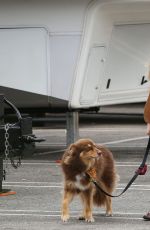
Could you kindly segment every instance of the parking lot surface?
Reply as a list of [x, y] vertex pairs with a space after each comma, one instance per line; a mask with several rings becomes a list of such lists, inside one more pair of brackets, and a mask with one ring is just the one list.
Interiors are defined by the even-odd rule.
[[[142, 220], [143, 215], [150, 210], [150, 174], [149, 169], [145, 176], [139, 176], [127, 192], [119, 198], [113, 198], [113, 217], [105, 217], [105, 209], [94, 207], [93, 211], [95, 223], [88, 223], [77, 220], [82, 208], [78, 197], [70, 204], [70, 213], [71, 217], [67, 223], [63, 223], [60, 218], [61, 214], [61, 204], [63, 185], [63, 177], [61, 168], [58, 160], [61, 159], [65, 145], [66, 131], [63, 129], [35, 129], [34, 132], [38, 135], [46, 138], [46, 142], [37, 145], [37, 152], [31, 157], [25, 158], [22, 162], [21, 167], [16, 170], [12, 168], [10, 164], [8, 166], [6, 179], [3, 183], [3, 188], [7, 188], [16, 191], [16, 195], [6, 196], [0, 197], [0, 230], [59, 230], [74, 229], [101, 230], [99, 229], [112, 230], [128, 229], [145, 230], [150, 229], [150, 222]], [[145, 123], [129, 124], [103, 124], [98, 125], [93, 122], [90, 126], [85, 125], [80, 127], [80, 137], [88, 137], [92, 139], [97, 143], [105, 144], [113, 152], [116, 163], [117, 169], [120, 179], [115, 194], [119, 194], [133, 175], [135, 171], [140, 165], [145, 149], [147, 142], [147, 138], [145, 132]], [[148, 167], [150, 164], [148, 158]]]

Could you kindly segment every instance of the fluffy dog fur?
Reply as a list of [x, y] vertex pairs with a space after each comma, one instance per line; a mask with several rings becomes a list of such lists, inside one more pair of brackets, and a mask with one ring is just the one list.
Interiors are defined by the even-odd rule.
[[96, 173], [96, 179], [100, 186], [106, 191], [111, 194], [113, 191], [116, 185], [117, 176], [115, 166], [114, 160], [111, 152], [106, 148], [102, 146], [95, 144], [92, 140], [88, 139], [79, 139], [78, 141], [70, 145], [63, 155], [62, 160], [62, 167], [64, 175], [64, 191], [62, 203], [62, 213], [61, 218], [65, 223], [69, 218], [69, 204], [72, 200], [75, 195], [79, 195], [83, 204], [83, 212], [79, 218], [88, 222], [93, 222], [94, 220], [92, 213], [92, 209], [93, 205], [102, 206], [106, 206], [106, 215], [111, 217], [112, 213], [112, 202], [111, 197], [107, 196], [96, 188], [94, 184], [89, 180], [85, 173], [90, 169], [94, 169]]

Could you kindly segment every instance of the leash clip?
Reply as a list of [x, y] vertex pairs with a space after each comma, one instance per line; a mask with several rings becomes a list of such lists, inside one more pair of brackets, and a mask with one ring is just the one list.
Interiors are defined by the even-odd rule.
[[147, 164], [145, 164], [145, 165], [141, 167], [141, 165], [136, 172], [140, 175], [145, 175], [145, 174], [147, 171]]

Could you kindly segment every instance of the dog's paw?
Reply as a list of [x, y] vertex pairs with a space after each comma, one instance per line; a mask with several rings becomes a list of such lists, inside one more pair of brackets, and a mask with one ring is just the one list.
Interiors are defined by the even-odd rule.
[[89, 223], [91, 223], [95, 222], [94, 218], [92, 217], [87, 217], [89, 218], [85, 218], [85, 221]]
[[105, 216], [108, 217], [112, 217], [113, 215], [114, 214], [107, 212], [109, 213], [106, 212]]
[[63, 215], [62, 214], [61, 219], [63, 222], [67, 222], [69, 219], [69, 215]]

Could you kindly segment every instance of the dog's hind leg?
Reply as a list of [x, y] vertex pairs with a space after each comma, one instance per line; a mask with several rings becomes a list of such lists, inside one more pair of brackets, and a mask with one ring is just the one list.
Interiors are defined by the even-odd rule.
[[64, 194], [62, 204], [62, 211], [61, 218], [63, 222], [67, 222], [68, 221], [70, 216], [69, 215], [69, 205], [73, 198], [74, 194], [71, 192], [64, 190]]
[[112, 216], [112, 198], [107, 196], [106, 197], [106, 204], [105, 202], [106, 208], [106, 216]]

